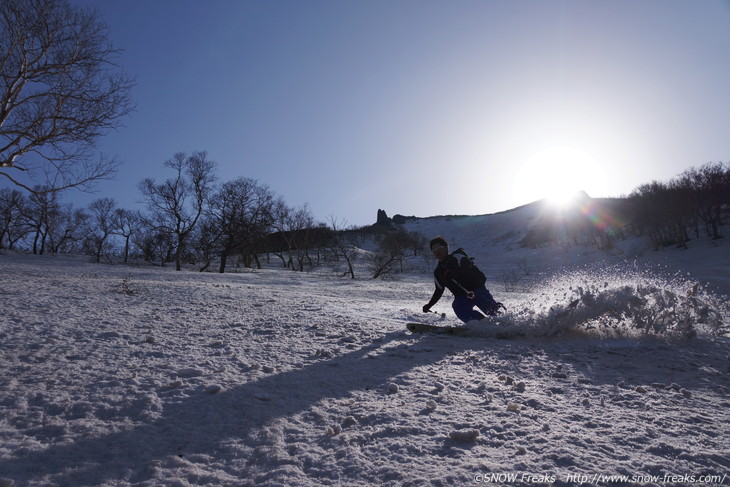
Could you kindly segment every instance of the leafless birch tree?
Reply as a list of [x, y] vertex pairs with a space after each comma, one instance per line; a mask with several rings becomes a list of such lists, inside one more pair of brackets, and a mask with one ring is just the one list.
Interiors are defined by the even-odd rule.
[[261, 242], [270, 230], [273, 223], [273, 208], [275, 196], [269, 188], [250, 178], [238, 178], [224, 184], [213, 199], [211, 207], [211, 214], [220, 235], [220, 273], [225, 272], [228, 257], [237, 254], [243, 257], [246, 265], [250, 266], [261, 246]]
[[114, 213], [113, 218], [113, 226], [114, 230], [113, 233], [124, 238], [124, 263], [128, 262], [131, 236], [138, 231], [139, 231], [142, 226], [142, 220], [138, 212], [120, 208], [117, 208]]
[[32, 193], [40, 191], [57, 191], [71, 187], [87, 188], [91, 182], [113, 177], [118, 163], [98, 153], [94, 146], [95, 142], [110, 130], [118, 127], [121, 119], [133, 109], [129, 93], [134, 82], [113, 64], [118, 52], [108, 41], [106, 28], [94, 11], [71, 6], [66, 0], [1, 0], [0, 5], [0, 175]]
[[347, 271], [343, 273], [343, 277], [348, 275], [355, 280], [354, 263], [358, 256], [358, 249], [347, 243], [345, 233], [346, 221], [340, 222], [334, 215], [330, 215], [329, 220], [329, 227], [332, 232], [335, 254], [337, 258], [341, 257], [344, 259], [347, 266]]
[[175, 254], [176, 270], [181, 270], [181, 259], [184, 252], [187, 239], [203, 213], [215, 178], [215, 162], [208, 160], [206, 152], [196, 152], [189, 156], [184, 153], [177, 153], [169, 160], [165, 162], [165, 166], [174, 170], [175, 176], [160, 184], [149, 178], [142, 181], [139, 185], [140, 192], [146, 197], [149, 210], [156, 229], [173, 236], [175, 241]]
[[103, 198], [92, 201], [88, 207], [90, 218], [88, 228], [88, 243], [93, 251], [97, 263], [101, 262], [101, 257], [107, 249], [109, 238], [114, 232], [115, 228], [114, 221], [114, 213], [116, 209], [116, 202], [110, 198]]

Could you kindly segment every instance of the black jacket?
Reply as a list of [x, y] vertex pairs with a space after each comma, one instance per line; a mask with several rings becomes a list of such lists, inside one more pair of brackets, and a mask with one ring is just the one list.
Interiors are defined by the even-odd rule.
[[456, 296], [463, 295], [468, 291], [472, 291], [485, 285], [486, 279], [485, 275], [475, 266], [472, 260], [464, 252], [459, 249], [448, 256], [443, 262], [439, 262], [434, 272], [434, 275], [436, 288], [428, 306], [433, 306], [441, 297], [446, 287]]

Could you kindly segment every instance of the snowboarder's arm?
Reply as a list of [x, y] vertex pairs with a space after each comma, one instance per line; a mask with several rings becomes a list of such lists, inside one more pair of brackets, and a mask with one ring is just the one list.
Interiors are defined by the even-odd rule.
[[436, 304], [439, 301], [442, 296], [444, 292], [444, 288], [442, 287], [436, 286], [436, 288], [431, 299], [428, 304], [427, 304], [423, 307], [423, 311], [428, 312], [432, 306]]

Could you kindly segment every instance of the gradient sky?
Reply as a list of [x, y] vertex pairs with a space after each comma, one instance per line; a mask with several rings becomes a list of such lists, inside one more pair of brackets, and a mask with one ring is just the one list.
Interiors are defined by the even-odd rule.
[[220, 182], [243, 176], [258, 179], [295, 206], [308, 203], [317, 218], [324, 220], [330, 215], [357, 225], [374, 223], [377, 208], [406, 215], [481, 214], [507, 210], [560, 190], [584, 189], [592, 196], [620, 196], [651, 180], [668, 180], [690, 167], [730, 159], [730, 3], [723, 0], [432, 1], [418, 0], [249, 1], [245, 0], [71, 0], [72, 4], [96, 7], [108, 26], [112, 43], [125, 51], [118, 61], [138, 82], [132, 94], [138, 106], [122, 128], [101, 140], [100, 149], [125, 161], [116, 182], [101, 183], [95, 196], [67, 193], [63, 200], [83, 203], [107, 195], [130, 209], [141, 199], [135, 185], [146, 176], [161, 180], [171, 175], [161, 165], [176, 152], [204, 150], [218, 163]]

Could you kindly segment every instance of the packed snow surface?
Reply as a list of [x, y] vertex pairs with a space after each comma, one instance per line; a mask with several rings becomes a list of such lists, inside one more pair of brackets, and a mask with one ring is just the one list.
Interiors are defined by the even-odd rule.
[[445, 296], [435, 309], [450, 315], [445, 319], [419, 311], [433, 292], [429, 274], [407, 273], [393, 280], [345, 279], [326, 272], [298, 273], [269, 269], [221, 275], [150, 267], [94, 265], [81, 258], [27, 256], [9, 253], [0, 256], [2, 309], [0, 325], [0, 486], [375, 485], [730, 485], [730, 344], [728, 339], [727, 298], [688, 278], [669, 279], [628, 264], [556, 272], [527, 292], [504, 292], [492, 281], [492, 293], [507, 306], [508, 314], [469, 325], [468, 336], [407, 333], [406, 322], [457, 325]]

